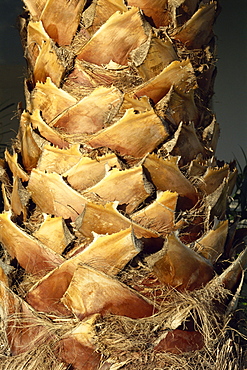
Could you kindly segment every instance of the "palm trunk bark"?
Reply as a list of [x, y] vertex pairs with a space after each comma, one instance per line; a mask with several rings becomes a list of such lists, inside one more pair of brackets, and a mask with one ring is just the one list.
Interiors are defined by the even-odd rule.
[[241, 365], [234, 348], [226, 354], [231, 340], [225, 325], [235, 307], [242, 283], [243, 271], [247, 262], [247, 251], [242, 251], [234, 262], [226, 264], [225, 259], [234, 256], [227, 238], [229, 226], [226, 217], [227, 199], [233, 188], [237, 174], [233, 164], [227, 164], [215, 158], [219, 127], [210, 104], [216, 70], [215, 39], [212, 28], [219, 10], [218, 1], [176, 0], [116, 0], [70, 0], [24, 0], [25, 13], [20, 22], [28, 73], [25, 83], [26, 107], [20, 117], [20, 129], [11, 153], [6, 150], [1, 166], [4, 211], [0, 215], [0, 239], [3, 249], [3, 262], [1, 270], [0, 299], [2, 317], [5, 321], [2, 338], [9, 355], [3, 352], [1, 356], [6, 368], [79, 369], [87, 370], [106, 369], [191, 369], [215, 369], [229, 365], [229, 370]]

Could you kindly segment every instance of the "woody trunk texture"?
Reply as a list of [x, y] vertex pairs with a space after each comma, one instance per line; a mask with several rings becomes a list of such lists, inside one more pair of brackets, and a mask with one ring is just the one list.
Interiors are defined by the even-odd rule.
[[0, 239], [2, 246], [0, 301], [2, 321], [1, 365], [3, 369], [78, 369], [82, 370], [133, 369], [239, 369], [241, 361], [227, 324], [240, 292], [247, 255], [245, 249], [235, 258], [232, 251], [234, 234], [227, 238], [229, 228], [226, 213], [227, 198], [233, 189], [237, 173], [233, 165], [218, 161], [214, 155], [219, 134], [219, 126], [210, 106], [216, 69], [215, 40], [212, 28], [219, 10], [218, 1], [178, 0], [115, 0], [38, 0], [24, 0], [25, 12], [20, 21], [21, 34], [28, 70], [25, 86], [26, 106], [20, 113], [20, 129], [11, 151], [6, 150], [1, 166], [3, 211], [0, 215]]

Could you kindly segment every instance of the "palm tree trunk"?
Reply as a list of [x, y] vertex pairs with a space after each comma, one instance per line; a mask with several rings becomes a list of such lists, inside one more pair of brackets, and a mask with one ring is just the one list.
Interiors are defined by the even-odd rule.
[[233, 189], [237, 173], [233, 163], [227, 164], [214, 158], [220, 129], [210, 104], [216, 70], [215, 39], [212, 28], [219, 10], [218, 1], [176, 0], [96, 0], [92, 1], [78, 0], [24, 0], [25, 12], [20, 21], [22, 39], [29, 73], [25, 81], [26, 109], [21, 113], [19, 131], [11, 153], [6, 150], [1, 166], [4, 211], [0, 215], [0, 240], [3, 245], [0, 290], [0, 303], [4, 325], [2, 333], [2, 362], [7, 369], [64, 369], [69, 368], [85, 370], [108, 369], [193, 369], [241, 368], [241, 358], [237, 355], [238, 347], [230, 347], [232, 331], [225, 328], [239, 296], [247, 257], [247, 251], [242, 251], [234, 262], [225, 263], [226, 259], [234, 259], [233, 244], [228, 236], [229, 227], [226, 215], [227, 198]]

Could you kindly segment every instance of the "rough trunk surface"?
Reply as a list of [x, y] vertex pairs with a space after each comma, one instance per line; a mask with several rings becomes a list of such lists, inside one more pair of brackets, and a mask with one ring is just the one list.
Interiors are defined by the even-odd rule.
[[25, 11], [20, 20], [21, 35], [28, 69], [25, 85], [26, 107], [20, 114], [20, 129], [11, 151], [7, 149], [0, 165], [2, 187], [3, 211], [0, 215], [0, 241], [2, 245], [0, 271], [0, 303], [2, 319], [0, 369], [94, 370], [139, 369], [243, 369], [242, 359], [235, 335], [228, 325], [239, 295], [247, 262], [247, 250], [235, 256], [234, 237], [228, 238], [229, 227], [226, 215], [227, 200], [234, 186], [237, 173], [233, 163], [227, 164], [214, 157], [220, 128], [210, 105], [216, 71], [215, 39], [212, 28], [219, 11], [218, 1], [178, 0], [69, 0], [24, 0]]

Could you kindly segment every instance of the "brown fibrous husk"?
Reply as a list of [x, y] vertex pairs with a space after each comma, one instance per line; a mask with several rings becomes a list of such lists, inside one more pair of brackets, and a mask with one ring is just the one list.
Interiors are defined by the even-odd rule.
[[[239, 342], [240, 334], [230, 327], [231, 316], [224, 316], [225, 306], [229, 299], [229, 291], [220, 286], [213, 280], [204, 288], [191, 292], [170, 291], [168, 300], [168, 291], [164, 290], [164, 299], [162, 303], [162, 308], [159, 313], [149, 318], [134, 320], [126, 317], [109, 315], [98, 321], [96, 325], [97, 337], [97, 348], [106, 358], [107, 363], [112, 364], [109, 369], [117, 369], [160, 370], [201, 369], [206, 370], [217, 369], [232, 370], [243, 369], [244, 356]], [[159, 337], [167, 331], [171, 331], [171, 321], [176, 318], [190, 311], [189, 316], [183, 318], [179, 327], [184, 330], [193, 321], [194, 329], [203, 335], [204, 343], [203, 349], [176, 354], [167, 352], [158, 352], [153, 349]], [[217, 305], [218, 310], [214, 309]]]
[[[235, 370], [244, 369], [244, 355], [240, 342], [241, 334], [231, 327], [231, 315], [225, 316], [226, 308], [232, 298], [232, 294], [220, 284], [216, 277], [203, 288], [191, 292], [186, 291], [180, 292], [175, 289], [166, 288], [157, 285], [156, 290], [158, 297], [157, 301], [154, 292], [153, 299], [154, 303], [159, 310], [156, 314], [150, 317], [139, 319], [131, 319], [127, 317], [114, 315], [106, 315], [97, 319], [95, 326], [95, 350], [101, 354], [101, 363], [98, 370], [114, 370], [118, 369], [135, 370], [178, 370], [182, 369], [189, 370]], [[14, 313], [2, 323], [0, 330], [0, 370], [32, 370], [36, 369], [49, 370], [64, 370], [69, 368], [58, 357], [58, 350], [59, 340], [78, 324], [78, 320], [67, 318], [62, 319], [55, 316], [51, 316], [44, 318], [38, 313], [34, 325], [43, 325], [48, 335], [40, 341], [35, 340], [37, 344], [33, 345], [31, 341], [29, 350], [21, 354], [10, 356], [10, 348], [4, 330], [9, 321], [18, 325], [18, 313]], [[172, 353], [155, 351], [155, 346], [163, 334], [178, 328], [185, 330], [195, 330], [202, 334], [204, 342], [203, 349], [176, 354]], [[138, 269], [129, 266], [127, 274], [119, 275], [120, 281], [128, 283], [128, 277], [138, 285], [138, 279], [146, 278], [149, 272], [146, 266], [143, 265]], [[155, 290], [150, 286], [150, 292]], [[23, 322], [21, 315], [19, 319]]]

